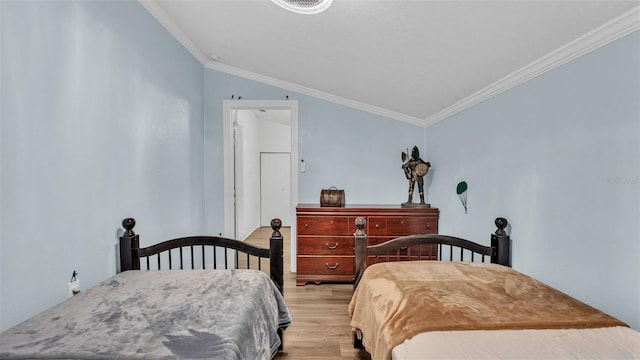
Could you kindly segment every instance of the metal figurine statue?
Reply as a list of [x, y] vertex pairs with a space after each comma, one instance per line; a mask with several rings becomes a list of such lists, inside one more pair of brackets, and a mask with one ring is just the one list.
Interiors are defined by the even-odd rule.
[[[431, 164], [422, 160], [419, 156], [419, 151], [416, 145], [414, 146], [411, 153], [411, 157], [409, 160], [407, 152], [402, 152], [402, 159], [403, 163], [402, 168], [404, 171], [406, 177], [409, 181], [408, 200], [407, 202], [401, 204], [402, 207], [429, 208], [430, 204], [425, 204], [424, 187], [424, 181], [423, 177], [427, 174]], [[417, 181], [420, 199], [420, 203], [413, 203], [412, 201], [415, 184]]]

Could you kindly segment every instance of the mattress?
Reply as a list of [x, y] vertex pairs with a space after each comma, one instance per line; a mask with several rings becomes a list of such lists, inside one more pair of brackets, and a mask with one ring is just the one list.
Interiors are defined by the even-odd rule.
[[392, 349], [392, 360], [433, 359], [494, 359], [498, 360], [527, 359], [640, 359], [640, 333], [627, 327], [608, 327], [606, 328], [579, 329], [517, 330], [480, 330], [458, 331], [436, 331], [419, 334]]

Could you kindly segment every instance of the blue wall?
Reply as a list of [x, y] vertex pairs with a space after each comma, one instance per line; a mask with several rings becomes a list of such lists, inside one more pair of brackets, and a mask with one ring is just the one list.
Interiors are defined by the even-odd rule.
[[[579, 58], [427, 129], [428, 156], [439, 165], [432, 173], [431, 202], [441, 209], [440, 231], [446, 233], [475, 237], [493, 231], [493, 218], [505, 216], [511, 223], [514, 268], [531, 275], [640, 329], [640, 33], [636, 32]], [[468, 181], [468, 215], [464, 211], [455, 191], [457, 182]]]
[[121, 220], [125, 217], [136, 216], [143, 243], [151, 243], [168, 236], [200, 233], [204, 230], [203, 171], [203, 68], [138, 2], [50, 1], [18, 2], [0, 1], [1, 19], [1, 134], [0, 329], [5, 329], [65, 299], [67, 295], [67, 284], [73, 270], [79, 271], [82, 287], [86, 288], [114, 274], [116, 270], [116, 243]]
[[299, 173], [299, 203], [318, 203], [321, 189], [335, 186], [345, 190], [346, 202], [350, 204], [399, 204], [406, 201], [408, 184], [401, 167], [401, 152], [416, 145], [424, 151], [424, 128], [404, 123], [315, 98], [210, 69], [205, 69], [205, 96], [206, 100], [205, 121], [205, 172], [207, 219], [207, 229], [213, 233], [222, 232], [223, 224], [223, 175], [220, 170], [223, 166], [222, 145], [223, 114], [222, 101], [230, 99], [232, 95], [242, 96], [244, 100], [284, 100], [285, 96], [298, 101], [299, 110], [298, 123], [298, 157], [306, 162], [306, 173]]

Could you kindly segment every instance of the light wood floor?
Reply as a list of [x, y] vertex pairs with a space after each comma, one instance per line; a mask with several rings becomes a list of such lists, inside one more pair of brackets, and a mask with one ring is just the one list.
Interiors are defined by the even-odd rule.
[[[284, 350], [277, 355], [275, 359], [294, 359], [317, 360], [340, 359], [371, 359], [366, 351], [353, 349], [348, 305], [353, 292], [351, 284], [330, 284], [295, 286], [295, 273], [290, 273], [290, 228], [282, 228], [281, 232], [284, 238], [284, 297], [292, 318], [292, 323], [284, 333]], [[268, 247], [269, 239], [272, 232], [271, 228], [265, 227], [255, 231], [246, 241], [259, 247]], [[268, 265], [263, 262], [262, 269], [268, 269]]]

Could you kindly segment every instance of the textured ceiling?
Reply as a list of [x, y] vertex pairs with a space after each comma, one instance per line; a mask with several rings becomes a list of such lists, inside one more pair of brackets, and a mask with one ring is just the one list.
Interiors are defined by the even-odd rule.
[[327, 11], [316, 15], [302, 15], [289, 12], [266, 0], [157, 0], [140, 2], [206, 66], [415, 124], [429, 125], [583, 53], [640, 28], [640, 1], [589, 0], [573, 1], [547, 0], [475, 1], [335, 0]]

